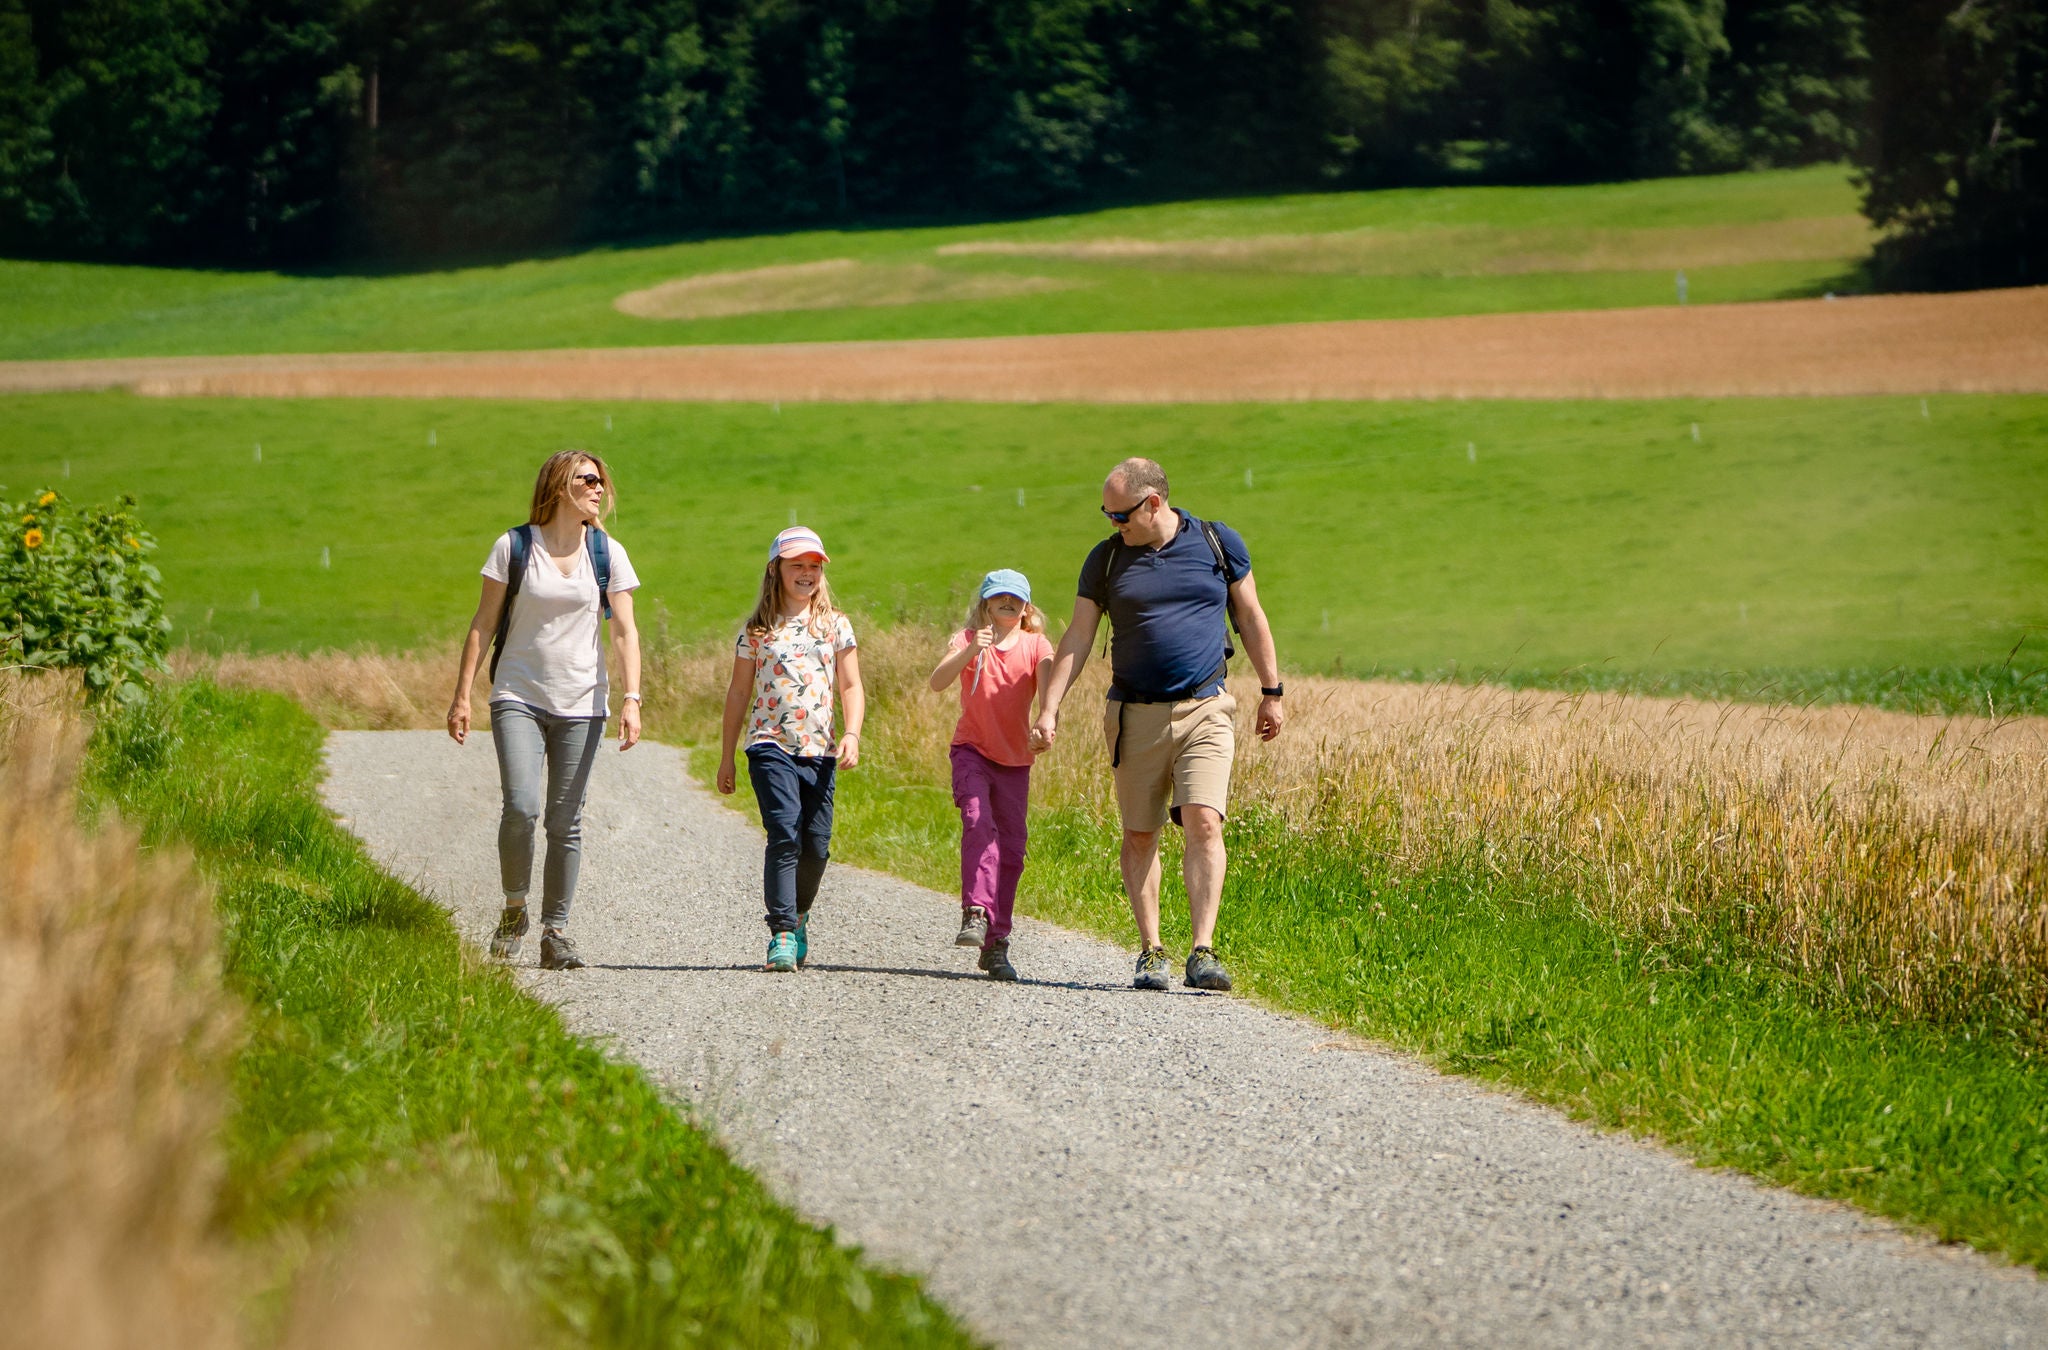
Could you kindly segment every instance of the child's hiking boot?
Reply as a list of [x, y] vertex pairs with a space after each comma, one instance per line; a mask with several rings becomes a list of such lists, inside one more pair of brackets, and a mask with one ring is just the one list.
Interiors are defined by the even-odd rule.
[[1201, 946], [1193, 949], [1185, 965], [1185, 982], [1188, 987], [1211, 991], [1226, 992], [1232, 990], [1232, 980], [1227, 970], [1216, 956], [1211, 947]]
[[797, 966], [801, 967], [807, 963], [808, 955], [808, 913], [800, 915], [799, 924], [794, 933]]
[[984, 948], [987, 942], [990, 923], [988, 912], [979, 906], [963, 906], [961, 924], [953, 945], [965, 948]]
[[765, 965], [765, 970], [777, 972], [794, 972], [798, 965], [798, 945], [795, 931], [785, 931], [772, 934], [768, 944]]
[[556, 970], [571, 970], [583, 968], [585, 963], [572, 940], [558, 929], [544, 929], [541, 941], [540, 965], [543, 969]]
[[489, 950], [492, 957], [500, 959], [510, 959], [518, 954], [523, 936], [529, 931], [529, 921], [526, 906], [505, 906], [489, 944]]
[[982, 948], [978, 962], [979, 968], [997, 982], [1015, 982], [1019, 977], [1009, 958], [1009, 943], [1007, 939], [994, 939]]
[[1156, 947], [1142, 951], [1137, 961], [1132, 987], [1140, 990], [1163, 991], [1168, 988], [1170, 963], [1163, 947]]

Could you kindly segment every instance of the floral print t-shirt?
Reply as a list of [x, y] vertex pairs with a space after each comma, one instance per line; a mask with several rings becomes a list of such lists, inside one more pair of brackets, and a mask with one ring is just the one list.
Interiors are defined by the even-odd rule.
[[741, 633], [736, 644], [736, 657], [755, 663], [754, 696], [748, 718], [744, 746], [773, 743], [795, 757], [830, 757], [836, 754], [833, 717], [837, 653], [857, 646], [849, 619], [835, 611], [828, 636], [812, 631], [808, 614], [790, 618], [762, 634]]

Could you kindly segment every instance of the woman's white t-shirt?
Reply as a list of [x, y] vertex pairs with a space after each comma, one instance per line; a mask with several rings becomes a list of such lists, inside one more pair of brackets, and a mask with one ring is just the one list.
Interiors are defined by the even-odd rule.
[[[607, 715], [608, 680], [601, 636], [596, 580], [586, 544], [577, 548], [571, 573], [564, 575], [539, 538], [537, 527], [523, 526], [531, 537], [527, 567], [519, 594], [511, 599], [510, 622], [489, 702], [519, 702], [562, 717], [603, 718]], [[615, 539], [609, 539], [609, 594], [616, 595], [636, 589], [639, 582], [624, 547]], [[484, 578], [509, 584], [511, 544], [509, 531], [497, 539], [481, 571]]]

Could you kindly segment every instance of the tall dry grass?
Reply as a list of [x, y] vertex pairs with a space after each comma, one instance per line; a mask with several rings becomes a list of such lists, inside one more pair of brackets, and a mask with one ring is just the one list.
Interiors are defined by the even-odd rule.
[[222, 1163], [214, 1138], [225, 1108], [224, 1075], [235, 1042], [236, 1008], [219, 983], [211, 897], [181, 856], [140, 853], [135, 836], [115, 821], [88, 835], [78, 824], [75, 777], [86, 735], [78, 711], [61, 684], [7, 685], [0, 738], [0, 1005], [0, 1175], [0, 1263], [9, 1273], [8, 1310], [0, 1320], [0, 1343], [30, 1346], [227, 1345], [233, 1330], [231, 1312], [216, 1296], [225, 1257], [208, 1224]]
[[[507, 1344], [505, 1317], [463, 1292], [424, 1198], [380, 1197], [339, 1233], [316, 1242], [290, 1292], [290, 1316], [273, 1332], [245, 1322], [246, 1301], [272, 1279], [272, 1262], [239, 1250], [213, 1221], [225, 1164], [219, 1135], [231, 1105], [227, 1086], [242, 1010], [222, 984], [212, 891], [178, 850], [144, 850], [134, 832], [115, 818], [82, 828], [76, 782], [88, 733], [74, 682], [0, 678], [0, 1121], [0, 1265], [8, 1274], [0, 1347], [40, 1350], [108, 1350], [158, 1346], [215, 1350], [270, 1343], [288, 1350], [401, 1350]], [[460, 1207], [460, 1198], [437, 1197], [434, 1205]]]
[[[1592, 916], [1665, 941], [1707, 944], [1733, 939], [1860, 999], [1923, 1018], [1970, 1016], [1995, 1003], [2048, 1035], [2048, 720], [1923, 717], [1846, 706], [1802, 707], [1290, 677], [1286, 735], [1264, 747], [1249, 732], [1257, 691], [1241, 677], [1237, 809], [1275, 813], [1304, 845], [1351, 850], [1362, 865], [1414, 876], [1457, 868], [1570, 894]], [[865, 751], [880, 766], [910, 777], [943, 775], [953, 705], [922, 686], [944, 643], [939, 630], [862, 628], [863, 667], [873, 707]], [[434, 694], [414, 725], [439, 726], [452, 659], [350, 657], [235, 658], [216, 677], [294, 693], [337, 725], [394, 725], [394, 689]], [[650, 733], [681, 741], [713, 738], [730, 657], [725, 645], [654, 644], [644, 674]], [[1106, 674], [1094, 660], [1064, 719], [1060, 746], [1034, 772], [1035, 804], [1112, 821], [1106, 755], [1097, 721]]]
[[1918, 717], [1851, 707], [1795, 708], [1440, 685], [1363, 684], [1308, 679], [1289, 682], [1293, 724], [1280, 743], [1242, 759], [1244, 799], [1271, 808], [1302, 833], [1345, 839], [1409, 873], [1459, 866], [1566, 888], [1593, 914], [1656, 937], [1683, 940], [1734, 937], [1810, 974], [1918, 1017], [1965, 1016], [1994, 1000], [2042, 1029], [2048, 1014], [2048, 721]]

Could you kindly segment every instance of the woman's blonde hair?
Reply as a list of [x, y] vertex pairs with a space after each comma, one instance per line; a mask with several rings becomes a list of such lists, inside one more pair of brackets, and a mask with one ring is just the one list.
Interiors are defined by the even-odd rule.
[[[1023, 613], [1018, 626], [1024, 631], [1032, 633], [1042, 633], [1046, 626], [1045, 616], [1029, 601], [1017, 596], [1023, 606]], [[989, 608], [994, 596], [979, 599], [970, 609], [967, 620], [968, 628], [976, 630], [990, 625]]]
[[[766, 567], [757, 603], [745, 624], [744, 632], [751, 637], [757, 637], [779, 626], [783, 621], [780, 569], [781, 558], [769, 560]], [[822, 564], [817, 590], [811, 601], [806, 623], [813, 636], [824, 637], [831, 633], [834, 610]]]
[[585, 450], [572, 448], [556, 452], [544, 462], [537, 476], [529, 519], [530, 524], [544, 526], [551, 521], [559, 506], [579, 463], [588, 462], [599, 476], [604, 489], [599, 515], [601, 519], [610, 515], [617, 505], [616, 493], [606, 465], [601, 458]]

